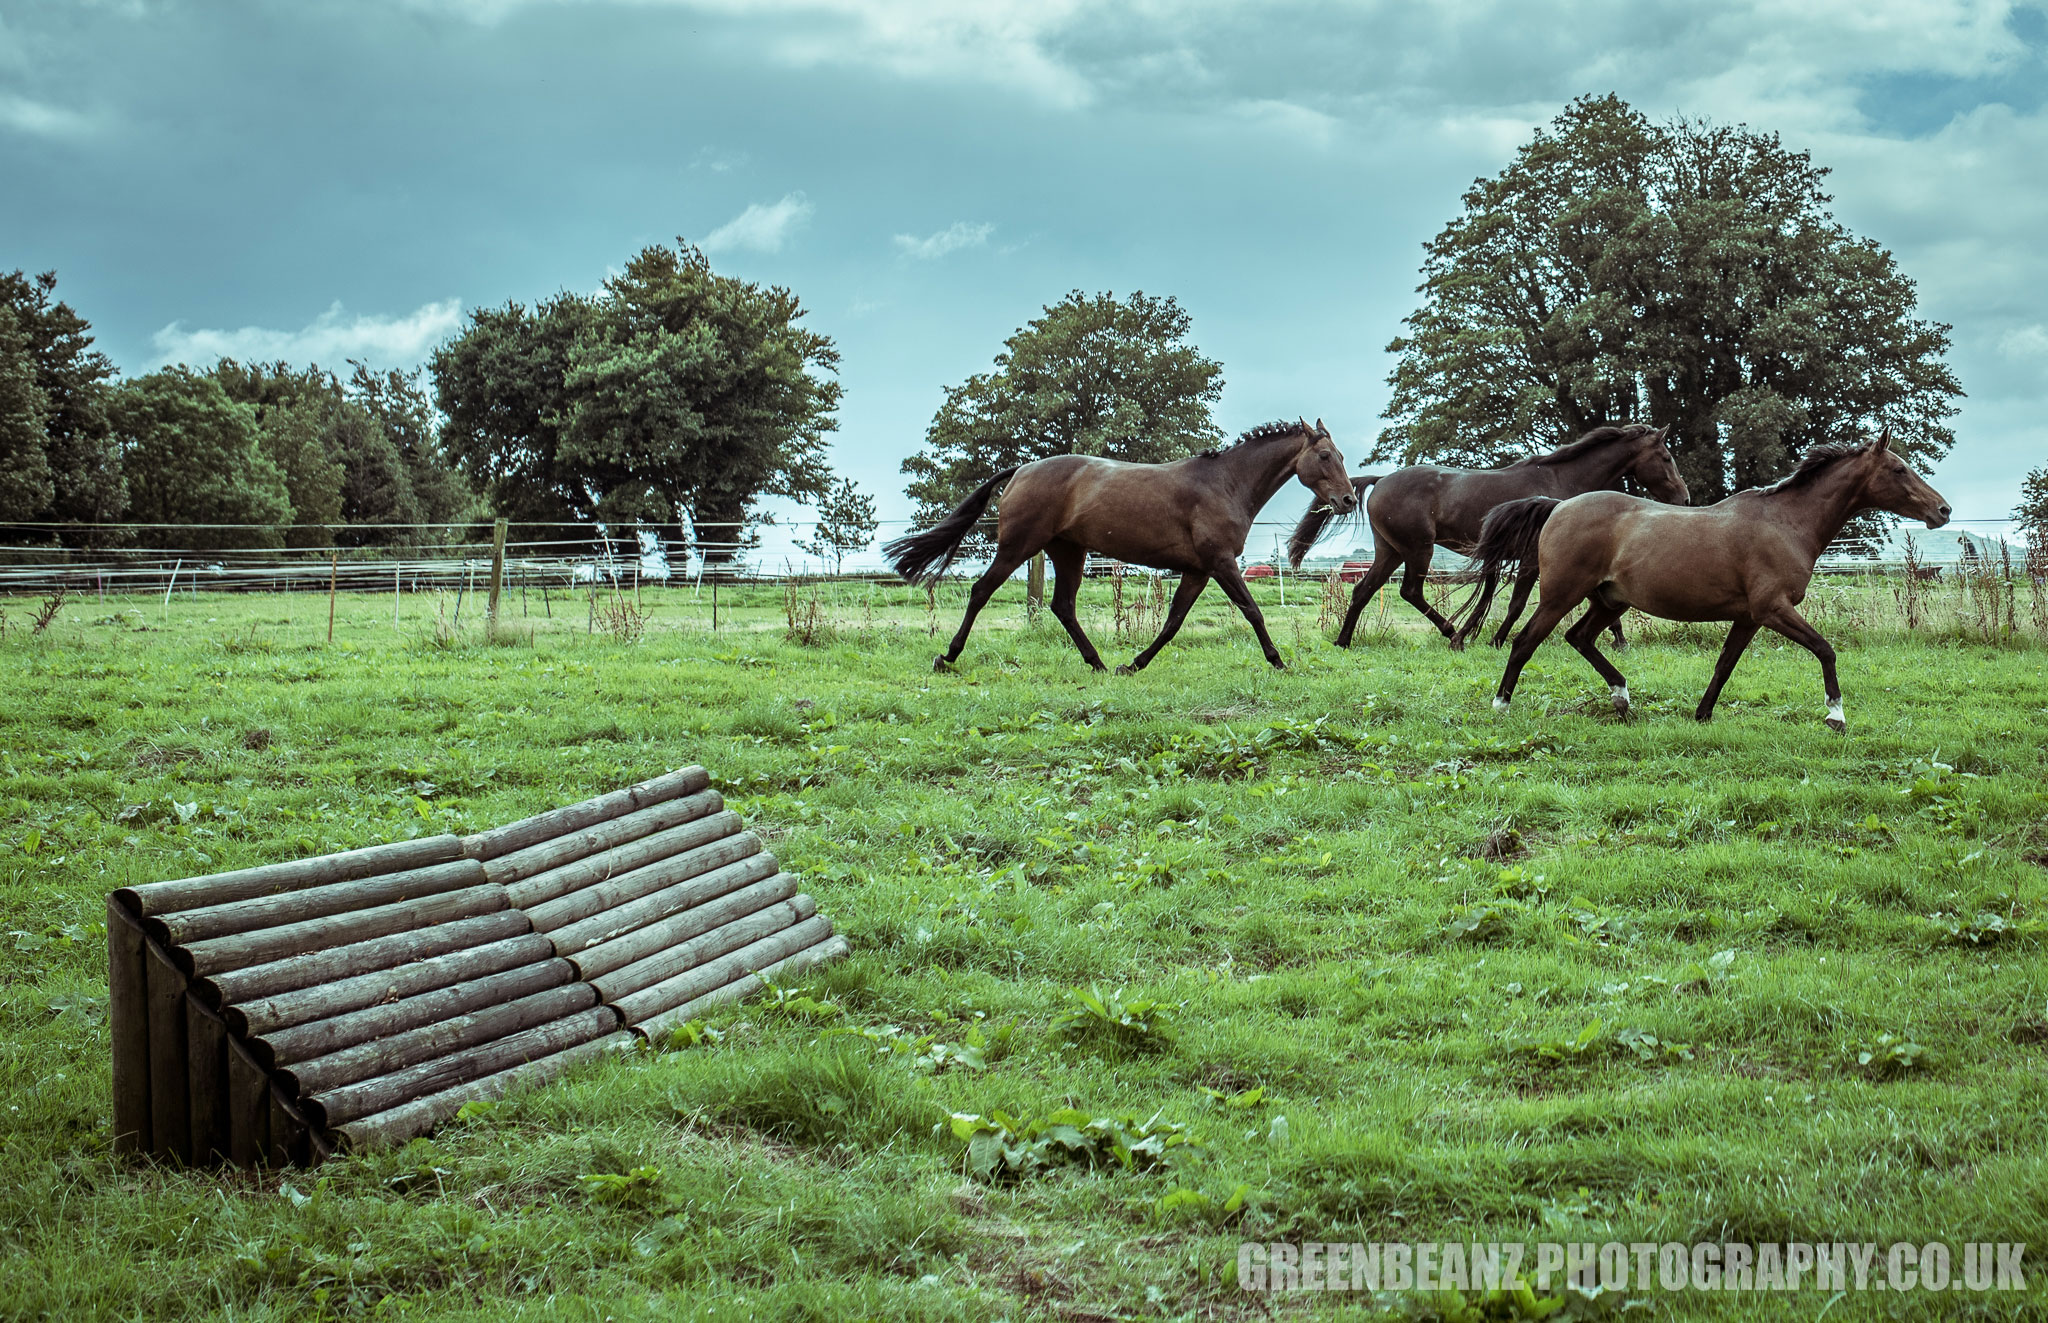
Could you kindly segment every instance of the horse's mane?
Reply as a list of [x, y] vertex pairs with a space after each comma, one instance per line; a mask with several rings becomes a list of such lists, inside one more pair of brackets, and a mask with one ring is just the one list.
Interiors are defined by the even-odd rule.
[[[1228, 449], [1234, 449], [1250, 443], [1312, 430], [1311, 426], [1302, 421], [1275, 420], [1252, 428], [1240, 434]], [[1223, 453], [1223, 448], [1213, 448], [1200, 453], [1204, 457], [1214, 457]]]
[[1594, 450], [1625, 440], [1632, 440], [1658, 429], [1646, 424], [1628, 424], [1624, 425], [1605, 425], [1597, 427], [1550, 453], [1528, 458], [1520, 462], [1527, 465], [1548, 465], [1574, 460]]
[[1828, 442], [1813, 446], [1804, 454], [1792, 472], [1776, 482], [1759, 489], [1766, 491], [1784, 490], [1809, 484], [1837, 461], [1867, 453], [1874, 441], [1856, 442]]

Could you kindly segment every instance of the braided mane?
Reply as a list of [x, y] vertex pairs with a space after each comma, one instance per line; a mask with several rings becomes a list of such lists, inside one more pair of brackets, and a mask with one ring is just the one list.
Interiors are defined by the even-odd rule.
[[[1313, 430], [1312, 426], [1302, 421], [1275, 420], [1252, 428], [1240, 434], [1228, 449], [1234, 449], [1251, 443]], [[1224, 453], [1222, 448], [1211, 448], [1200, 453], [1204, 457], [1213, 457]]]

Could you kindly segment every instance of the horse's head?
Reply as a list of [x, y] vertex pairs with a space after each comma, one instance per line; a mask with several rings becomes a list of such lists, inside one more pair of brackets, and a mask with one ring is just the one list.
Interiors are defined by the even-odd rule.
[[1860, 508], [1873, 508], [1924, 521], [1930, 529], [1941, 527], [1950, 520], [1951, 507], [1947, 500], [1890, 448], [1888, 426], [1857, 460], [1865, 471], [1857, 498]]
[[1358, 506], [1359, 498], [1346, 471], [1343, 459], [1322, 420], [1311, 425], [1301, 422], [1304, 443], [1296, 459], [1294, 471], [1300, 482], [1314, 493], [1320, 504], [1327, 503], [1337, 515], [1348, 514]]
[[1624, 472], [1638, 483], [1657, 501], [1679, 505], [1688, 505], [1690, 501], [1689, 489], [1677, 467], [1666, 440], [1669, 426], [1654, 430], [1644, 429], [1634, 442], [1635, 453]]

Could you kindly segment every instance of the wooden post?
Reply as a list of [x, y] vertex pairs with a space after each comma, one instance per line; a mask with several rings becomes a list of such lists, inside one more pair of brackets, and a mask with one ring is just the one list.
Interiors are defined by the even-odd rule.
[[112, 1052], [113, 1143], [117, 1155], [151, 1149], [149, 1031], [144, 934], [123, 903], [110, 895], [107, 907], [109, 970], [110, 1035]]
[[1029, 563], [1027, 579], [1027, 613], [1030, 618], [1035, 619], [1044, 606], [1044, 600], [1046, 569], [1046, 557], [1042, 551], [1033, 555]]
[[719, 628], [718, 595], [718, 580], [714, 577], [712, 585], [712, 629], [715, 634]]
[[399, 618], [401, 583], [401, 568], [394, 566], [393, 626], [397, 628], [400, 622]]
[[499, 517], [494, 523], [491, 566], [486, 621], [487, 630], [497, 624], [505, 564], [505, 548], [508, 526], [508, 520]]
[[333, 638], [338, 577], [338, 550], [331, 553], [330, 574], [330, 606], [327, 630], [327, 642], [331, 643]]

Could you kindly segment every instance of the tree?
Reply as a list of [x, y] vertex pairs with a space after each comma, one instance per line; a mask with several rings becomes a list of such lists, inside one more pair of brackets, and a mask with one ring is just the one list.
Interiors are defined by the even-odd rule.
[[0, 302], [0, 520], [32, 520], [48, 509], [55, 497], [55, 484], [47, 457], [49, 401], [36, 382], [36, 365], [30, 353], [27, 335], [20, 328], [12, 305]]
[[527, 309], [516, 303], [473, 313], [465, 332], [436, 352], [432, 364], [448, 453], [502, 513], [532, 519], [688, 521], [707, 559], [723, 559], [762, 495], [817, 498], [828, 480], [822, 452], [841, 393], [833, 341], [798, 325], [805, 312], [792, 292], [716, 275], [701, 252], [680, 239], [675, 248], [647, 247], [592, 298], [563, 293]]
[[[430, 525], [444, 525], [489, 517], [489, 512], [443, 450], [439, 423], [431, 400], [422, 386], [421, 370], [373, 372], [361, 362], [350, 360], [352, 374], [346, 388], [349, 398], [375, 418], [398, 458], [415, 512], [412, 522]], [[440, 527], [431, 538], [407, 537], [415, 541], [446, 540], [454, 531]], [[394, 497], [391, 508], [399, 509], [402, 503]]]
[[1122, 302], [1109, 292], [1089, 297], [1076, 290], [1008, 338], [992, 369], [950, 389], [927, 431], [925, 449], [902, 462], [920, 523], [937, 520], [992, 474], [1034, 459], [1060, 454], [1098, 455], [1140, 462], [1159, 462], [1181, 458], [1215, 444], [1222, 436], [1209, 411], [1222, 389], [1221, 365], [1186, 342], [1192, 319], [1172, 297], [1156, 298], [1138, 292]]
[[2013, 518], [2028, 546], [2030, 564], [2048, 565], [2048, 465], [2029, 472], [2023, 482], [2020, 501], [2013, 512]]
[[805, 553], [832, 561], [834, 575], [838, 574], [845, 557], [870, 545], [879, 526], [873, 497], [860, 492], [851, 479], [842, 477], [832, 484], [819, 499], [817, 520], [812, 540], [797, 540], [796, 546]]
[[[70, 523], [81, 526], [61, 531], [58, 538], [70, 544], [97, 545], [112, 539], [108, 529], [91, 527], [119, 520], [128, 501], [119, 451], [113, 440], [107, 412], [108, 382], [116, 375], [112, 361], [91, 346], [90, 324], [53, 295], [57, 279], [53, 271], [30, 278], [18, 270], [0, 275], [0, 305], [8, 306], [34, 371], [35, 386], [43, 398], [44, 463], [50, 479], [50, 497], [31, 517], [37, 521]], [[30, 478], [30, 485], [40, 492], [40, 482]], [[33, 466], [23, 453], [21, 463]]]
[[198, 526], [188, 529], [149, 530], [142, 535], [147, 543], [198, 548], [275, 547], [283, 545], [282, 529], [293, 517], [284, 474], [262, 450], [253, 407], [232, 401], [213, 378], [179, 366], [126, 382], [112, 394], [108, 417], [121, 449], [131, 493], [130, 518], [143, 523]]
[[1671, 449], [1698, 504], [1784, 476], [1811, 445], [1890, 427], [1894, 446], [1923, 466], [1946, 453], [1955, 438], [1945, 423], [1961, 390], [1944, 361], [1950, 327], [1917, 318], [1914, 286], [1877, 243], [1854, 236], [1830, 216], [1822, 169], [1769, 134], [1686, 119], [1657, 126], [1613, 95], [1576, 100], [1493, 178], [1478, 180], [1464, 196], [1464, 211], [1425, 246], [1421, 305], [1388, 349], [1401, 356], [1389, 379], [1394, 391], [1374, 458], [1498, 465], [1602, 424], [1647, 421], [1672, 425]]

